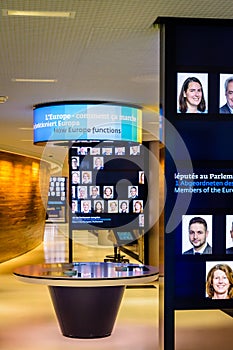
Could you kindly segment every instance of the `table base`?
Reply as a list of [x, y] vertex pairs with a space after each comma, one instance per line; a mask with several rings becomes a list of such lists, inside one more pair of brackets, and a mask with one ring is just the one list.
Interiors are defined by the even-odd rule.
[[110, 336], [112, 332], [118, 312], [124, 292], [126, 286], [83, 287], [48, 286], [50, 294], [62, 334], [67, 337], [78, 338], [98, 338]]

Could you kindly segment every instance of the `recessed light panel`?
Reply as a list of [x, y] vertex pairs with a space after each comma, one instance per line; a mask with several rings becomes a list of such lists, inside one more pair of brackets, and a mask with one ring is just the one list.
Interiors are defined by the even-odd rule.
[[74, 18], [75, 16], [75, 12], [69, 11], [65, 12], [57, 11], [23, 11], [15, 10], [3, 9], [2, 12], [3, 16], [21, 16], [40, 17], [50, 17], [69, 18]]

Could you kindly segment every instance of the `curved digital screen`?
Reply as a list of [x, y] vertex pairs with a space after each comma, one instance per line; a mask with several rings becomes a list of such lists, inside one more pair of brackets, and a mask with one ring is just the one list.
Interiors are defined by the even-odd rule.
[[118, 140], [142, 142], [142, 112], [140, 108], [115, 104], [101, 103], [90, 103], [66, 102], [64, 103], [46, 104], [35, 106], [34, 111], [34, 144], [39, 143], [53, 141], [65, 141], [88, 140]]

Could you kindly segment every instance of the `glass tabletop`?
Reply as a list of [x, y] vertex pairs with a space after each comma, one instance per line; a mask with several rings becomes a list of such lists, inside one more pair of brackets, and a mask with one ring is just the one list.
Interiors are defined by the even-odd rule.
[[145, 265], [141, 264], [119, 263], [103, 262], [74, 262], [70, 263], [54, 263], [46, 264], [28, 265], [16, 268], [14, 272], [14, 275], [25, 277], [52, 279], [78, 279], [82, 280], [93, 279], [120, 279], [141, 277], [152, 276], [158, 274], [158, 269], [152, 266]]

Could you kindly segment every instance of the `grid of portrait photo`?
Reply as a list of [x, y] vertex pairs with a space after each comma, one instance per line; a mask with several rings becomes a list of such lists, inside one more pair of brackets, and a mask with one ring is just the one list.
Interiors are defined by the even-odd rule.
[[71, 150], [70, 162], [71, 166], [70, 173], [71, 183], [70, 181], [72, 196], [72, 210], [73, 216], [90, 215], [119, 214], [123, 215], [130, 214], [136, 214], [140, 216], [139, 224], [142, 228], [144, 224], [144, 171], [142, 166], [143, 162], [142, 152], [140, 144], [124, 143], [119, 144], [115, 142], [114, 144], [94, 144], [86, 146], [73, 146]]

